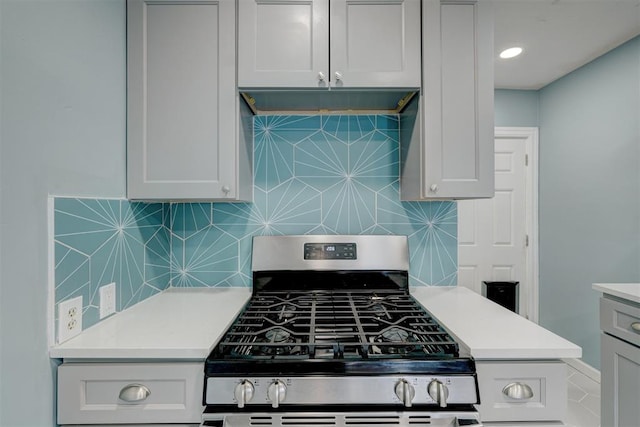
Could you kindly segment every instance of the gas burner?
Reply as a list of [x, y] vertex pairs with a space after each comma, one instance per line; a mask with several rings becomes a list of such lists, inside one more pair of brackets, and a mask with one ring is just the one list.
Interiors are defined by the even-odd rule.
[[382, 317], [387, 317], [387, 318], [391, 317], [388, 310], [385, 308], [383, 304], [377, 303], [369, 308], [368, 311], [372, 312], [375, 316], [379, 318]]
[[290, 345], [264, 346], [257, 346], [252, 353], [252, 356], [260, 357], [261, 356], [275, 356], [279, 357], [294, 356], [301, 354], [301, 347], [294, 345], [294, 343]]
[[393, 327], [386, 330], [380, 335], [381, 339], [375, 341], [381, 342], [404, 343], [409, 340], [410, 333], [403, 329], [397, 327]]
[[287, 304], [278, 310], [278, 317], [284, 319], [289, 319], [293, 318], [296, 314], [296, 309], [295, 305]]
[[284, 329], [280, 328], [277, 328], [266, 331], [265, 336], [268, 342], [277, 343], [294, 342], [291, 338], [291, 333]]
[[258, 338], [254, 345], [251, 346], [251, 354], [258, 357], [293, 356], [301, 353], [301, 348], [291, 332], [282, 328], [274, 328], [268, 330]]
[[385, 330], [379, 335], [374, 338], [370, 338], [370, 342], [373, 344], [370, 348], [370, 354], [374, 356], [395, 355], [403, 356], [423, 354], [427, 351], [421, 344], [414, 333], [398, 327], [392, 327]]

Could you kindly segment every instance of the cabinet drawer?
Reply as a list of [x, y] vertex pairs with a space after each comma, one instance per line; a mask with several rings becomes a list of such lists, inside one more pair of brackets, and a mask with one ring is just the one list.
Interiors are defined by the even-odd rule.
[[204, 372], [203, 363], [69, 363], [58, 366], [58, 424], [154, 423], [200, 423], [203, 409], [202, 403]]
[[607, 333], [620, 338], [635, 345], [640, 346], [640, 307], [625, 304], [608, 298], [602, 297], [600, 300], [600, 317], [601, 329]]
[[[477, 406], [483, 422], [496, 421], [561, 421], [565, 418], [567, 401], [566, 366], [563, 362], [558, 361], [548, 362], [523, 362], [477, 361], [477, 370], [481, 404]], [[507, 396], [509, 391], [513, 392], [512, 397]]]

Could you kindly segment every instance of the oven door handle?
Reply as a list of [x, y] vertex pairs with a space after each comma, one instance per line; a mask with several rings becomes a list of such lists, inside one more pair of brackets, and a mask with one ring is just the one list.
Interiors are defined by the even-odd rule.
[[[290, 413], [277, 414], [275, 413], [259, 413], [254, 415], [261, 417], [261, 422], [265, 422], [264, 417], [270, 418], [264, 426], [275, 427], [287, 427], [282, 422], [282, 416], [293, 417], [302, 416], [307, 420], [316, 416], [320, 416], [324, 419], [323, 424], [330, 426], [341, 426], [342, 416], [350, 416], [358, 425], [366, 425], [368, 420], [370, 422], [380, 421], [381, 418], [372, 417], [362, 413], [354, 414], [346, 414], [342, 413], [334, 420], [335, 424], [327, 424], [327, 414], [323, 414], [315, 413], [311, 414], [307, 413], [302, 414]], [[437, 413], [432, 412], [424, 415], [429, 417], [429, 425], [433, 427], [483, 427], [483, 424], [475, 417], [444, 416], [438, 419]], [[224, 416], [224, 420], [204, 420], [200, 427], [247, 427], [251, 422], [252, 414], [232, 414]], [[384, 417], [386, 421], [389, 416], [397, 413], [378, 413], [377, 417]]]

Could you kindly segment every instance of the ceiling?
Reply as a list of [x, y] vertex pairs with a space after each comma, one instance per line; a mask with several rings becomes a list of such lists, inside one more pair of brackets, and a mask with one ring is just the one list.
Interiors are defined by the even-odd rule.
[[[524, 89], [537, 90], [576, 69], [634, 37], [640, 33], [640, 0], [494, 0], [495, 23], [495, 87], [506, 89]], [[498, 54], [506, 48], [515, 45], [523, 46], [524, 52], [519, 56], [510, 60], [500, 59]]]

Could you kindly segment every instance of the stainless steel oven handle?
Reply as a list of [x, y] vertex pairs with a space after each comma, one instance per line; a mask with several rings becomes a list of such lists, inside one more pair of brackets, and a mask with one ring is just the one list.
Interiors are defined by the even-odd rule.
[[305, 413], [287, 412], [265, 412], [226, 414], [217, 414], [216, 418], [206, 419], [213, 415], [204, 414], [202, 426], [241, 427], [252, 426], [254, 421], [265, 427], [286, 427], [296, 422], [305, 423], [295, 425], [316, 425], [321, 424], [328, 427], [347, 427], [351, 425], [378, 425], [382, 419], [386, 425], [390, 423], [389, 418], [401, 417], [396, 420], [399, 424], [393, 425], [421, 425], [419, 418], [427, 419], [430, 427], [483, 427], [476, 412], [466, 414], [460, 413], [448, 413], [444, 414], [439, 411], [414, 412], [406, 413], [390, 411], [374, 412], [342, 413], [309, 412]]

